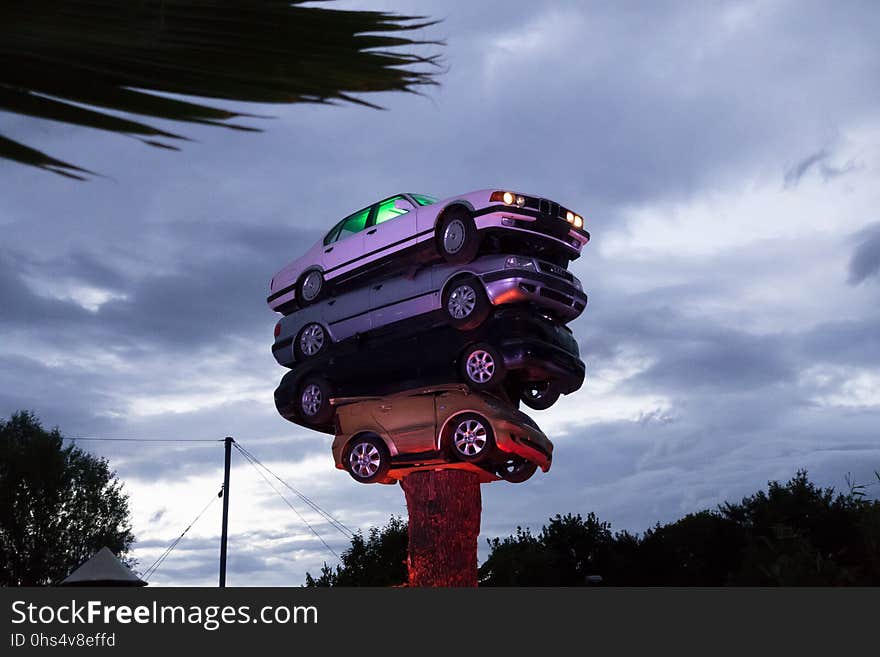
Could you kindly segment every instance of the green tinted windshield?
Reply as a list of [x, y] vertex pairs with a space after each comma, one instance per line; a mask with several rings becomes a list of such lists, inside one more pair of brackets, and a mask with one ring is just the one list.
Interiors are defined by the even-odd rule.
[[430, 205], [435, 203], [439, 200], [431, 196], [416, 194], [409, 194], [421, 206], [425, 206]]
[[324, 241], [325, 245], [347, 237], [362, 230], [366, 227], [370, 212], [370, 208], [365, 208], [345, 218], [332, 230], [328, 234]]
[[377, 212], [374, 224], [379, 224], [407, 213], [407, 211], [398, 209], [394, 207], [394, 202], [404, 197], [401, 196], [397, 196], [381, 202], [377, 206]]

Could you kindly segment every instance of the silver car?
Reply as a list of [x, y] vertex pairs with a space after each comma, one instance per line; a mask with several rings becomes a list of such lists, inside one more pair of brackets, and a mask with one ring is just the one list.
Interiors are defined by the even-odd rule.
[[463, 330], [475, 329], [487, 318], [493, 305], [529, 302], [541, 307], [543, 312], [563, 322], [568, 322], [581, 314], [588, 302], [580, 281], [564, 267], [527, 256], [501, 254], [484, 256], [466, 265], [444, 264], [422, 267], [408, 276], [397, 276], [314, 304], [282, 318], [276, 326], [273, 354], [280, 364], [288, 367], [324, 352], [331, 344], [403, 320], [440, 311], [451, 325]]

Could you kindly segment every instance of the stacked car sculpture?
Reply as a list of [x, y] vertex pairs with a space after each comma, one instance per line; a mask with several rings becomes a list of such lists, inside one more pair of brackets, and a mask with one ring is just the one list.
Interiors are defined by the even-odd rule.
[[539, 467], [546, 472], [551, 466], [553, 445], [531, 418], [518, 410], [520, 402], [535, 410], [548, 409], [560, 396], [578, 390], [585, 377], [577, 343], [566, 324], [584, 311], [588, 300], [579, 280], [566, 268], [590, 239], [581, 216], [551, 200], [500, 190], [483, 190], [442, 200], [419, 194], [397, 194], [356, 212], [338, 222], [315, 246], [272, 278], [269, 307], [285, 316], [276, 325], [272, 352], [279, 364], [289, 368], [275, 392], [276, 407], [283, 417], [295, 423], [335, 435], [332, 450], [336, 465], [362, 483], [392, 483], [417, 469], [462, 468], [477, 472], [483, 481], [526, 481]]

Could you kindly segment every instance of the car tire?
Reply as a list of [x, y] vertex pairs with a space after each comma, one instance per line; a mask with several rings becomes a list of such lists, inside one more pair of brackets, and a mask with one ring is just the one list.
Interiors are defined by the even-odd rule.
[[365, 434], [351, 439], [344, 450], [343, 459], [343, 466], [353, 479], [361, 483], [372, 483], [383, 480], [390, 467], [390, 455], [386, 445], [379, 437], [371, 434]]
[[304, 326], [297, 335], [293, 345], [295, 360], [302, 361], [319, 356], [326, 350], [331, 340], [329, 335], [324, 327], [320, 323], [312, 322]]
[[486, 343], [477, 343], [466, 348], [462, 353], [459, 364], [460, 376], [463, 382], [474, 389], [481, 390], [495, 387], [504, 380], [505, 372], [504, 362], [499, 353], [494, 347]]
[[473, 463], [480, 463], [488, 460], [494, 451], [494, 434], [490, 423], [485, 417], [472, 413], [466, 413], [453, 418], [448, 424], [447, 437], [449, 453], [453, 459]]
[[443, 311], [450, 325], [460, 330], [471, 330], [480, 326], [489, 316], [491, 309], [491, 305], [481, 281], [473, 276], [466, 276], [452, 280], [446, 285], [442, 298]]
[[505, 481], [512, 483], [521, 483], [531, 478], [537, 470], [537, 465], [519, 456], [511, 456], [496, 466], [495, 474]]
[[454, 264], [465, 264], [471, 262], [478, 254], [480, 243], [480, 236], [470, 212], [463, 206], [455, 205], [446, 210], [441, 217], [436, 226], [435, 237], [437, 252], [448, 262]]
[[544, 382], [526, 382], [522, 387], [520, 394], [520, 399], [525, 405], [534, 410], [545, 410], [550, 408], [559, 398], [561, 394], [557, 386], [548, 380]]
[[309, 426], [320, 426], [327, 425], [333, 419], [333, 409], [330, 403], [330, 399], [333, 394], [332, 386], [325, 379], [309, 375], [299, 386], [294, 401], [298, 415], [302, 418], [303, 422]]
[[296, 298], [298, 303], [302, 308], [317, 302], [322, 296], [326, 289], [326, 283], [322, 272], [316, 269], [312, 269], [304, 273], [298, 281], [296, 289]]

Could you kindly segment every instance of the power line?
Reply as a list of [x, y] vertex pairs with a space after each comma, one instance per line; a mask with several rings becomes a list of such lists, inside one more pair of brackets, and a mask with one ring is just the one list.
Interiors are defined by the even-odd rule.
[[209, 502], [189, 524], [177, 538], [173, 541], [153, 564], [142, 573], [142, 577], [146, 582], [150, 578], [163, 563], [185, 535], [215, 501], [224, 494], [221, 486], [220, 493], [212, 497]]
[[349, 539], [354, 536], [354, 532], [340, 521], [325, 510], [303, 493], [289, 484], [275, 473], [250, 452], [236, 443], [235, 445], [240, 452], [247, 458], [251, 459], [264, 469], [283, 485], [296, 495], [311, 508], [320, 515], [337, 530]]
[[265, 475], [251, 458], [244, 450], [238, 447], [238, 443], [234, 444], [242, 455], [254, 468], [260, 476], [289, 507], [318, 539], [333, 556], [339, 559], [339, 555], [334, 551], [324, 539], [296, 508], [275, 486]]
[[184, 439], [162, 438], [143, 438], [89, 437], [64, 437], [62, 439], [74, 442], [79, 441], [111, 441], [134, 442], [160, 442], [195, 443], [200, 442], [222, 442], [222, 439]]

